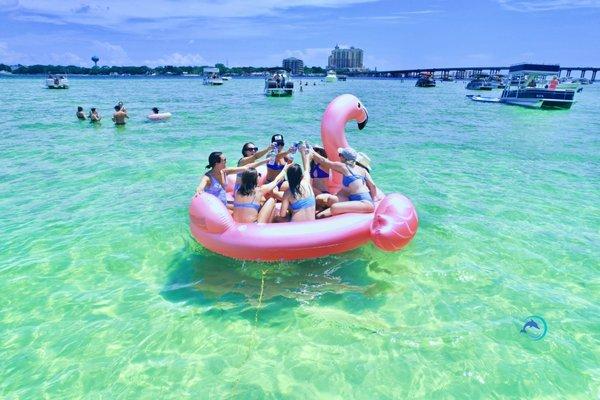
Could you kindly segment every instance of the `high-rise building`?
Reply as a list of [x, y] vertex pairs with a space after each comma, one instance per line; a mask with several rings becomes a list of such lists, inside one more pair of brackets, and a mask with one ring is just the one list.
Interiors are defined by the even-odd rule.
[[303, 75], [304, 71], [304, 65], [303, 61], [294, 57], [290, 57], [283, 60], [282, 66], [284, 70], [290, 71], [292, 75]]
[[328, 59], [328, 68], [333, 69], [342, 69], [359, 70], [363, 69], [363, 51], [364, 50], [352, 47], [348, 48], [340, 48], [339, 45], [336, 45]]

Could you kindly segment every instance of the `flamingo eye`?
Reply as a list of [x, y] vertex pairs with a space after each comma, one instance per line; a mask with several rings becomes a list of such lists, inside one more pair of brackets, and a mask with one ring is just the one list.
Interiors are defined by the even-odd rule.
[[361, 104], [359, 102], [358, 104], [358, 108], [361, 108]]

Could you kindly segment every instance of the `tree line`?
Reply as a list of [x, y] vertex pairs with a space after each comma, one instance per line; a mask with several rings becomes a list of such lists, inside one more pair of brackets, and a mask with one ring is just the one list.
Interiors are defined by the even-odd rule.
[[[55, 65], [41, 65], [39, 64], [26, 66], [20, 65], [13, 69], [8, 65], [0, 63], [0, 71], [7, 71], [16, 74], [31, 75], [50, 74], [66, 74], [99, 75], [121, 74], [132, 75], [172, 75], [195, 74], [202, 74], [204, 66], [161, 66], [154, 68], [143, 66], [117, 66], [83, 67], [72, 65], [65, 66]], [[248, 75], [254, 73], [267, 71], [271, 72], [282, 69], [281, 67], [227, 67], [223, 64], [216, 64], [215, 67], [218, 68], [221, 74], [236, 75]], [[304, 67], [304, 74], [325, 74], [326, 70], [320, 67]]]

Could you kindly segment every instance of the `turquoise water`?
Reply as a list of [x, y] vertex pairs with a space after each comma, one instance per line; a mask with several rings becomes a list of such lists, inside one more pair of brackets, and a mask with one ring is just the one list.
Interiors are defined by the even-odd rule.
[[[236, 398], [244, 399], [503, 398], [594, 398], [600, 396], [600, 279], [600, 184], [600, 84], [586, 87], [570, 111], [541, 111], [467, 101], [462, 83], [440, 83], [436, 89], [413, 88], [414, 82], [357, 80], [312, 86], [288, 99], [263, 97], [261, 80], [233, 80], [220, 87], [204, 87], [199, 79], [72, 79], [69, 91], [44, 90], [42, 78], [0, 79], [0, 182], [0, 398]], [[356, 94], [370, 110], [369, 125], [360, 132], [354, 123], [346, 128], [350, 144], [372, 156], [374, 181], [386, 192], [399, 191], [412, 199], [420, 215], [420, 228], [413, 242], [400, 253], [383, 253], [371, 244], [342, 255], [296, 263], [261, 264], [230, 260], [204, 250], [188, 233], [188, 205], [210, 151], [224, 151], [230, 162], [237, 159], [243, 142], [253, 140], [262, 149], [273, 133], [284, 132], [288, 142], [301, 139], [318, 141], [320, 117], [329, 101], [342, 92]], [[529, 315], [540, 315], [548, 322], [548, 334], [536, 342], [518, 332]], [[105, 118], [99, 127], [75, 120], [75, 106], [98, 107]], [[132, 118], [127, 126], [116, 129], [110, 121], [110, 110], [117, 100], [124, 101]], [[154, 105], [175, 115], [168, 123], [151, 124], [143, 121]]]

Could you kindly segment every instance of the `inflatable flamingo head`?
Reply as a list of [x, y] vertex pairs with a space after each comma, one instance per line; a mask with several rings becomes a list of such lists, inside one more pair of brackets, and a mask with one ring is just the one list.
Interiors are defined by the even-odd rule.
[[[340, 161], [337, 152], [337, 148], [341, 148], [351, 147], [346, 140], [345, 129], [346, 123], [354, 119], [358, 124], [358, 128], [362, 130], [366, 126], [368, 119], [368, 112], [362, 103], [356, 96], [349, 94], [344, 94], [337, 97], [329, 103], [324, 113], [321, 124], [321, 138], [329, 159], [335, 161]], [[340, 174], [334, 173], [328, 185], [330, 192], [335, 193], [341, 185], [342, 178]]]
[[416, 233], [418, 226], [418, 217], [413, 204], [407, 197], [399, 194], [390, 194], [383, 199], [376, 208], [373, 221], [370, 230], [371, 238], [375, 245], [381, 249], [387, 251], [396, 251], [403, 247], [410, 242]]

